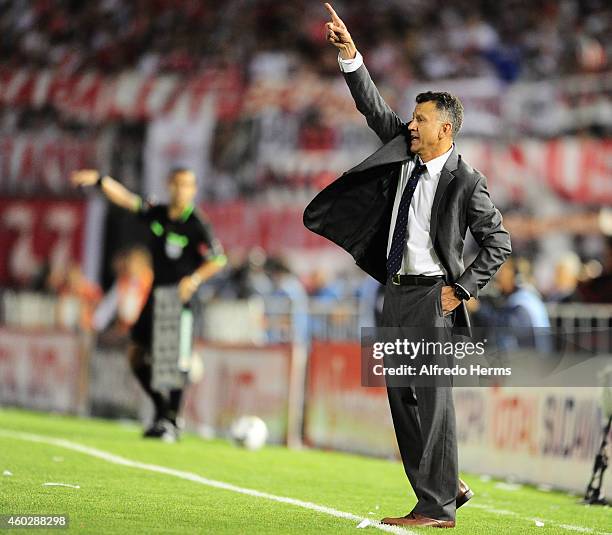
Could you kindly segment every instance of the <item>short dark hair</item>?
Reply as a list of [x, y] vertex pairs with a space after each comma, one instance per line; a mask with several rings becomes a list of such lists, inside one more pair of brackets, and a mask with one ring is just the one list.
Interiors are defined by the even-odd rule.
[[183, 173], [193, 172], [193, 170], [185, 166], [175, 166], [170, 169], [170, 170], [168, 174], [168, 180], [172, 180], [176, 175]]
[[435, 102], [437, 110], [444, 114], [447, 121], [451, 123], [452, 127], [452, 134], [455, 138], [461, 127], [463, 119], [463, 106], [459, 98], [447, 92], [430, 92], [419, 93], [416, 97], [416, 102], [421, 103], [430, 101]]

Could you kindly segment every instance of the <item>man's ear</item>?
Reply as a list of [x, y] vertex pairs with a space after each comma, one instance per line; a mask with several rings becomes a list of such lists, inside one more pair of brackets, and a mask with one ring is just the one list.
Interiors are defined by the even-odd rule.
[[440, 140], [444, 138], [445, 137], [445, 133], [446, 123], [442, 123], [438, 133], [438, 139]]

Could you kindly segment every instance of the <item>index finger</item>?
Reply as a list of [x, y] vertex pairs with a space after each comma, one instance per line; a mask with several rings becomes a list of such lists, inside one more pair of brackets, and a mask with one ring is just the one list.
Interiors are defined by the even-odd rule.
[[329, 3], [325, 3], [324, 5], [327, 10], [332, 18], [333, 22], [341, 22], [341, 20], [333, 8]]

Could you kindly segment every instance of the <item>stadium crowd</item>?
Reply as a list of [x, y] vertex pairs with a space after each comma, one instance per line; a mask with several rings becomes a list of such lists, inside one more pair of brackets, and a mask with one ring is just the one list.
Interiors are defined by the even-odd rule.
[[[382, 287], [371, 278], [346, 270], [334, 273], [322, 268], [318, 268], [301, 275], [292, 270], [287, 261], [281, 257], [267, 254], [262, 248], [255, 248], [245, 255], [230, 255], [230, 266], [202, 289], [199, 296], [205, 301], [212, 299], [283, 298], [307, 310], [309, 298], [340, 315], [346, 303], [358, 301], [362, 324], [375, 324], [382, 308]], [[554, 280], [548, 288], [540, 287], [533, 275], [531, 263], [526, 258], [518, 257], [507, 263], [484, 293], [480, 301], [471, 301], [469, 307], [476, 318], [482, 321], [496, 321], [498, 314], [515, 315], [528, 324], [530, 312], [537, 326], [549, 326], [544, 304], [595, 303], [612, 303], [612, 238], [607, 238], [604, 258], [583, 263], [575, 253], [568, 253], [556, 263]], [[62, 272], [46, 270], [32, 281], [29, 289], [58, 296], [58, 321], [65, 327], [102, 331], [110, 328], [115, 335], [125, 335], [137, 317], [151, 288], [152, 275], [148, 253], [139, 244], [117, 252], [113, 260], [114, 280], [103, 299], [101, 290], [96, 284], [87, 280], [78, 265], [72, 263]], [[305, 319], [304, 331], [317, 328], [317, 318]], [[71, 305], [76, 304], [77, 314], [69, 314]]]
[[[336, 56], [330, 53], [323, 35], [325, 12], [320, 2], [252, 0], [227, 0], [221, 10], [216, 2], [193, 0], [157, 0], [80, 2], [76, 0], [0, 0], [0, 73], [24, 67], [72, 75], [92, 71], [111, 75], [131, 70], [147, 75], [170, 73], [187, 76], [211, 68], [237, 68], [244, 74], [247, 90], [261, 79], [286, 82], [299, 71], [314, 73], [300, 79], [303, 91], [339, 77]], [[465, 77], [490, 78], [504, 82], [551, 79], [568, 74], [607, 72], [612, 68], [612, 10], [606, 0], [501, 0], [459, 0], [450, 4], [441, 0], [368, 0], [334, 3], [353, 32], [373, 74], [382, 86], [403, 89], [412, 82]], [[337, 149], [338, 126], [325, 114], [316, 98], [304, 111], [294, 102], [286, 105], [286, 125], [277, 119], [275, 105], [256, 122], [248, 109], [232, 120], [218, 120], [211, 150], [213, 191], [205, 190], [206, 200], [249, 198], [256, 191], [290, 188], [294, 193], [301, 187], [300, 177], [291, 179], [291, 170], [264, 166], [256, 155], [263, 140], [268, 140], [270, 153], [286, 145], [269, 142], [294, 140], [283, 161], [296, 160], [294, 167], [301, 170], [303, 153]], [[309, 296], [336, 303], [348, 298], [367, 299], [373, 312], [380, 303], [377, 288], [354, 273], [334, 275], [319, 270], [299, 278], [282, 259], [268, 257], [263, 250], [255, 250], [244, 257], [236, 257], [228, 270], [211, 285], [217, 297], [283, 296], [302, 301]], [[528, 262], [518, 262], [520, 283], [541, 300], [552, 302], [612, 302], [612, 245], [608, 237], [607, 247], [597, 260], [569, 252], [556, 263], [554, 281], [542, 286], [531, 276]], [[16, 135], [57, 137], [66, 131], [80, 138], [97, 133], [100, 125], [83, 123], [49, 107], [5, 106], [0, 108], [0, 136], [11, 141]], [[143, 150], [146, 122], [109, 121], [115, 138], [107, 166], [133, 190], [142, 190]], [[65, 272], [42, 272], [28, 287], [84, 301], [81, 327], [92, 329], [102, 290], [87, 282], [77, 266], [65, 266]], [[106, 272], [116, 252], [113, 268], [120, 322], [124, 331], [149, 283], [137, 285], [131, 271], [146, 272], [144, 256], [117, 251], [121, 244], [106, 249]], [[108, 276], [102, 286], [111, 288]], [[333, 177], [323, 174], [322, 183]], [[359, 141], [357, 129], [351, 134]], [[223, 186], [229, 193], [219, 194]]]
[[[0, 56], [5, 67], [27, 66], [58, 69], [69, 74], [94, 69], [108, 73], [134, 68], [146, 73], [172, 72], [186, 74], [212, 66], [237, 65], [253, 76], [284, 76], [308, 63], [314, 70], [335, 75], [337, 70], [321, 36], [325, 14], [321, 3], [302, 0], [286, 2], [243, 0], [227, 0], [220, 10], [217, 2], [192, 0], [159, 0], [82, 2], [73, 0], [0, 0]], [[428, 80], [466, 76], [491, 76], [510, 82], [520, 78], [536, 79], [562, 74], [605, 70], [610, 67], [611, 43], [606, 37], [612, 32], [612, 13], [606, 0], [537, 0], [469, 1], [420, 0], [381, 2], [366, 0], [357, 3], [337, 2], [337, 8], [355, 34], [373, 72], [385, 81]]]

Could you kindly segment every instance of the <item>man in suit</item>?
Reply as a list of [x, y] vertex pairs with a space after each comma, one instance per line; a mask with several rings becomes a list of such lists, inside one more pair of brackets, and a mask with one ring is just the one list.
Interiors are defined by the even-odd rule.
[[[459, 99], [447, 93], [425, 93], [418, 95], [412, 119], [406, 124], [390, 109], [377, 90], [345, 25], [329, 4], [324, 4], [332, 19], [326, 25], [327, 40], [339, 50], [339, 64], [358, 109], [384, 144], [380, 149], [320, 192], [304, 211], [304, 223], [310, 230], [329, 239], [349, 252], [361, 268], [385, 286], [383, 325], [387, 327], [434, 327], [448, 334], [455, 327], [470, 328], [465, 301], [477, 295], [511, 253], [510, 237], [502, 225], [502, 217], [491, 201], [484, 176], [464, 162], [453, 143], [462, 123], [463, 108]], [[383, 519], [383, 523], [406, 526], [454, 527], [456, 510], [474, 495], [458, 477], [454, 406], [450, 387], [415, 387], [387, 387], [395, 431], [405, 471], [419, 502], [407, 516]], [[480, 248], [475, 260], [466, 268], [463, 261], [464, 241], [468, 227]]]

